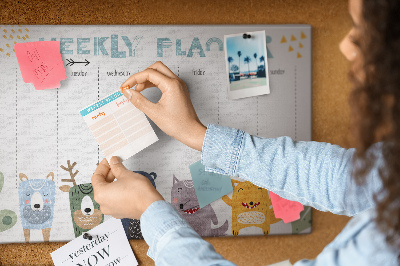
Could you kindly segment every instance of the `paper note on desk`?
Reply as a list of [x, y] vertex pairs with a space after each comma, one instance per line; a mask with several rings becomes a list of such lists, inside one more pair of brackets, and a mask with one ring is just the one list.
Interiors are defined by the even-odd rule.
[[219, 174], [205, 171], [205, 167], [199, 161], [190, 165], [190, 170], [195, 190], [198, 200], [200, 208], [205, 206], [227, 194], [233, 191], [231, 180], [229, 176]]
[[304, 210], [304, 206], [301, 203], [293, 201], [290, 201], [283, 198], [270, 191], [270, 196], [274, 212], [276, 218], [280, 218], [286, 223], [292, 222], [298, 220], [300, 217], [300, 213]]
[[53, 261], [56, 266], [60, 265], [64, 266], [73, 265], [94, 265], [98, 266], [105, 265], [138, 265], [137, 261], [133, 253], [130, 245], [127, 239], [120, 219], [111, 218], [91, 230], [90, 229], [87, 233], [92, 236], [92, 240], [84, 239], [82, 235], [71, 241], [65, 245], [53, 252], [51, 254]]
[[36, 90], [51, 89], [60, 87], [60, 81], [66, 79], [66, 74], [62, 59], [60, 52], [60, 41], [37, 41], [39, 42], [16, 43], [14, 47], [17, 58], [24, 82], [27, 83], [33, 83]]
[[130, 157], [157, 141], [158, 139], [155, 133], [145, 115], [126, 99], [120, 91], [118, 91], [79, 111], [91, 131], [104, 155], [108, 161], [113, 156], [117, 156], [124, 160]]

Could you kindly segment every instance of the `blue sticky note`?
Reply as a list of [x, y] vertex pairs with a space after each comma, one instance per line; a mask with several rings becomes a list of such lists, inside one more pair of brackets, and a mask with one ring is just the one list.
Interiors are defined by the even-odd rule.
[[230, 177], [223, 175], [205, 171], [205, 167], [199, 161], [190, 165], [190, 170], [195, 190], [198, 200], [200, 208], [205, 206], [227, 194], [233, 191], [233, 189]]

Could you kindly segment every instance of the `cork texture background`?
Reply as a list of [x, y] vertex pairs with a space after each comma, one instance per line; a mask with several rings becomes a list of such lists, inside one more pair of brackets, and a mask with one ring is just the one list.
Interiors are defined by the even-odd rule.
[[[49, 1], [23, 0], [16, 1], [2, 0], [0, 4], [0, 25], [16, 24], [154, 24], [312, 24], [313, 66], [312, 74], [313, 78], [313, 140], [336, 144], [349, 148], [352, 142], [348, 140], [349, 114], [348, 98], [351, 88], [347, 78], [349, 64], [339, 50], [338, 45], [351, 26], [351, 20], [348, 14], [347, 1], [343, 0], [334, 1], [326, 0], [302, 0], [239, 1], [235, 0], [225, 1], [206, 0], [200, 1], [182, 0], [164, 1], [132, 1], [122, 0], [118, 1], [80, 0]], [[288, 259], [293, 263], [304, 258], [313, 259], [334, 239], [350, 218], [313, 210], [313, 233], [305, 235], [206, 238], [221, 255], [239, 265], [266, 265]], [[0, 245], [0, 265], [52, 265], [50, 253], [66, 243], [22, 244], [14, 244]], [[132, 240], [130, 243], [140, 265], [153, 265], [154, 263], [146, 254], [148, 247], [144, 240]]]

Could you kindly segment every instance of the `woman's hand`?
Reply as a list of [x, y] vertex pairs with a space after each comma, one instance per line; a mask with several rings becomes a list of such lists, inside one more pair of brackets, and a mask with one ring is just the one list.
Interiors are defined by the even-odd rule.
[[[96, 202], [100, 204], [100, 209], [103, 214], [110, 215], [118, 219], [123, 218], [139, 219], [143, 213], [153, 202], [164, 199], [154, 187], [148, 179], [142, 175], [127, 170], [118, 157], [112, 157], [109, 165], [106, 159], [103, 159], [95, 171], [92, 177], [92, 183], [94, 191], [94, 198]], [[114, 182], [113, 182], [115, 178], [118, 179]]]
[[[190, 147], [201, 151], [206, 131], [206, 127], [202, 124], [197, 116], [191, 101], [186, 84], [178, 77], [166, 66], [161, 62], [157, 62], [145, 70], [135, 74], [130, 77], [122, 84], [121, 89], [123, 93], [131, 102], [134, 106], [146, 114], [161, 130]], [[162, 93], [162, 97], [157, 103], [153, 103], [143, 96], [140, 92], [150, 87], [156, 87], [160, 89]], [[130, 88], [136, 85], [135, 90]]]

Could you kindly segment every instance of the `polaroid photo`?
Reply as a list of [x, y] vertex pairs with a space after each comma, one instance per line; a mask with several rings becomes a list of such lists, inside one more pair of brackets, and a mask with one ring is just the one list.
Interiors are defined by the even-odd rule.
[[228, 96], [229, 100], [237, 99], [260, 95], [268, 94], [270, 93], [268, 73], [267, 51], [265, 31], [257, 31], [253, 32], [249, 32], [229, 35], [224, 35], [224, 44], [227, 76], [228, 82]]

